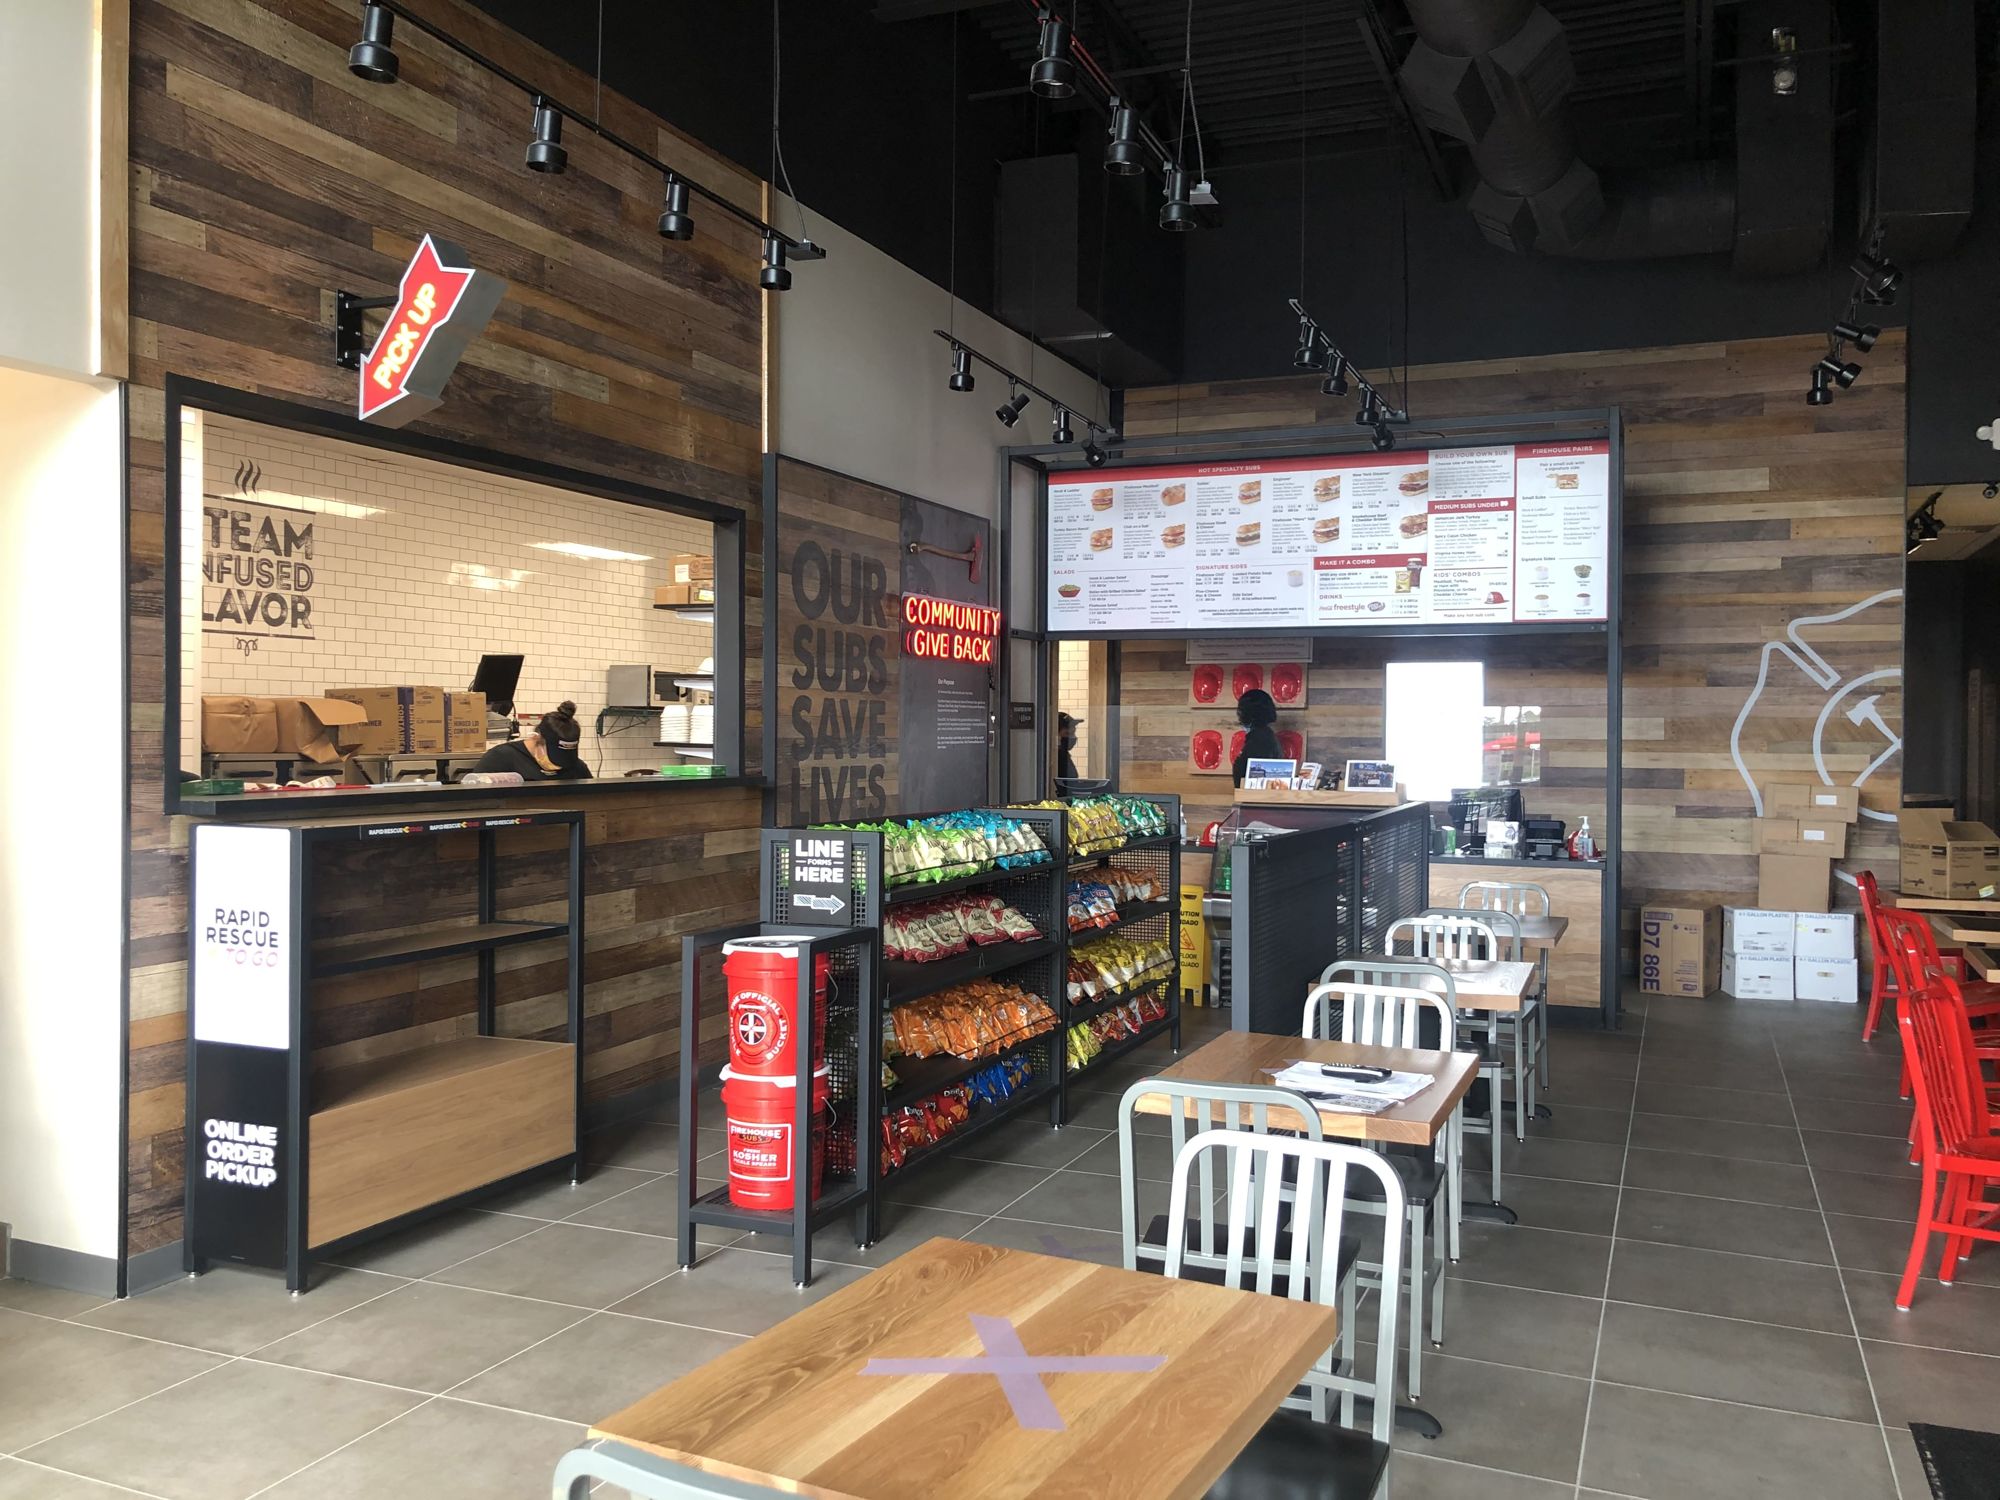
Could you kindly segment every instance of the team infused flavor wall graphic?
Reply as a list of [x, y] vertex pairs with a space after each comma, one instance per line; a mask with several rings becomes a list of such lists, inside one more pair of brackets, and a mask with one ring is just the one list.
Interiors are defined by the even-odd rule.
[[1595, 441], [1106, 470], [1048, 485], [1049, 629], [1060, 633], [1448, 624], [1500, 625], [1606, 619], [1610, 448]]

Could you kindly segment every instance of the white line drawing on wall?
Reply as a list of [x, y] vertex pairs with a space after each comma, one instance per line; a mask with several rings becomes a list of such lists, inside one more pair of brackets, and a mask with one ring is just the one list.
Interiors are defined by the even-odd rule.
[[[1834, 712], [1857, 690], [1876, 684], [1902, 681], [1901, 667], [1875, 669], [1842, 683], [1839, 672], [1797, 633], [1801, 627], [1838, 624], [1876, 605], [1903, 598], [1902, 588], [1885, 590], [1833, 614], [1797, 618], [1786, 627], [1786, 639], [1766, 642], [1762, 648], [1757, 679], [1734, 723], [1730, 739], [1731, 758], [1751, 796], [1757, 816], [1765, 812], [1760, 788], [1744, 761], [1740, 745], [1743, 728], [1766, 687], [1773, 654], [1782, 654], [1816, 686], [1830, 693], [1815, 721], [1812, 740], [1814, 766], [1824, 784], [1837, 785], [1825, 762], [1823, 734]], [[1845, 709], [1844, 716], [1854, 726], [1872, 725], [1882, 737], [1885, 746], [1849, 784], [1858, 788], [1902, 749], [1902, 736], [1887, 723], [1879, 710], [1880, 687]], [[1897, 814], [1863, 807], [1861, 816], [1894, 824]]]

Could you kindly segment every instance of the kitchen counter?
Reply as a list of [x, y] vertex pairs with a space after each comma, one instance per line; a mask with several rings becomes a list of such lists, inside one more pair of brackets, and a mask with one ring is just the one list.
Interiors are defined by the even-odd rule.
[[1430, 861], [1433, 866], [1475, 866], [1491, 868], [1520, 868], [1580, 872], [1601, 872], [1604, 862], [1600, 859], [1583, 860], [1528, 858], [1524, 857], [1496, 858], [1461, 853], [1452, 855], [1432, 855]]
[[370, 817], [377, 809], [396, 811], [426, 807], [435, 810], [471, 811], [483, 807], [490, 809], [521, 799], [556, 798], [556, 805], [616, 793], [655, 795], [765, 786], [762, 776], [732, 775], [703, 778], [623, 777], [541, 781], [516, 785], [386, 785], [366, 789], [293, 791], [182, 798], [174, 813], [200, 818], [247, 822], [350, 813]]
[[1568, 918], [1570, 925], [1549, 956], [1549, 987], [1552, 1006], [1594, 1011], [1601, 1007], [1603, 986], [1600, 959], [1603, 941], [1605, 884], [1601, 860], [1493, 859], [1463, 855], [1431, 857], [1428, 895], [1433, 906], [1459, 907], [1464, 885], [1481, 878], [1537, 884], [1549, 892], [1550, 915]]

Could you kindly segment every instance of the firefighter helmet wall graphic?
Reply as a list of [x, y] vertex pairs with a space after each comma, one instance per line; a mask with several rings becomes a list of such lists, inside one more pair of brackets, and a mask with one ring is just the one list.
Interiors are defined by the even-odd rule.
[[[1793, 667], [1826, 696], [1814, 722], [1810, 745], [1814, 770], [1823, 784], [1862, 787], [1902, 750], [1902, 738], [1880, 709], [1883, 696], [1901, 690], [1901, 667], [1878, 668], [1847, 678], [1827, 661], [1809, 638], [1814, 629], [1835, 627], [1880, 604], [1900, 608], [1903, 589], [1888, 589], [1832, 614], [1801, 617], [1787, 625], [1784, 638], [1763, 644], [1756, 681], [1735, 720], [1730, 739], [1731, 758], [1750, 795], [1757, 816], [1765, 812], [1759, 780], [1745, 763], [1742, 747], [1743, 730], [1772, 681], [1774, 657], [1780, 672]], [[1845, 776], [1829, 764], [1830, 759], [1851, 760], [1858, 755], [1866, 756], [1857, 772]], [[1862, 817], [1894, 823], [1895, 813], [1863, 807]]]

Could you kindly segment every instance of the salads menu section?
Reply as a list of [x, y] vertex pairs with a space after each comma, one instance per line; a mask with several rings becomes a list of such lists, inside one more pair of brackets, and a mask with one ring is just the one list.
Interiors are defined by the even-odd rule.
[[1048, 484], [1049, 628], [1053, 632], [1177, 631], [1405, 624], [1601, 621], [1607, 617], [1609, 446], [1604, 440], [1205, 464], [1191, 467], [1108, 469]]

